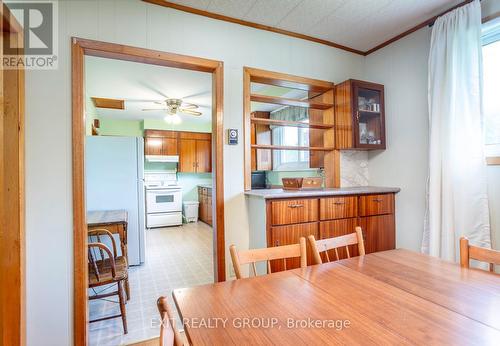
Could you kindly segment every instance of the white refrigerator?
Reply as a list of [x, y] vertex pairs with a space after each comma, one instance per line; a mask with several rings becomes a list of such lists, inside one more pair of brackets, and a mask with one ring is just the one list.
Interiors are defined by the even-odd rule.
[[144, 142], [142, 137], [92, 136], [86, 136], [86, 203], [88, 211], [99, 210], [126, 210], [128, 214], [127, 242], [129, 265], [139, 265], [145, 261], [145, 212], [144, 189]]

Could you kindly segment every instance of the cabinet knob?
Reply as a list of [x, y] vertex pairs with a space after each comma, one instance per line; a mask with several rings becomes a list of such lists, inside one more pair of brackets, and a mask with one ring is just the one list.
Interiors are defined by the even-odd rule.
[[287, 206], [290, 208], [296, 208], [303, 207], [303, 205], [301, 204], [291, 204]]
[[375, 202], [381, 202], [384, 200], [382, 199], [376, 198], [372, 200]]
[[337, 201], [333, 203], [336, 205], [343, 205], [346, 203], [344, 202]]

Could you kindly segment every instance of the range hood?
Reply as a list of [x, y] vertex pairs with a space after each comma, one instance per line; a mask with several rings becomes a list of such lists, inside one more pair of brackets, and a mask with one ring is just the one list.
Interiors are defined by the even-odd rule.
[[178, 163], [179, 161], [179, 156], [177, 155], [146, 155], [145, 157], [148, 162], [154, 162], [173, 163]]

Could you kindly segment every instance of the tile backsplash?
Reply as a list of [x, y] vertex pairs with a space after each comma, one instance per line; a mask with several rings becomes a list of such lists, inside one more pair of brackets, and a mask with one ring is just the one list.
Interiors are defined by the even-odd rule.
[[341, 176], [341, 187], [365, 186], [369, 185], [368, 156], [368, 152], [364, 151], [342, 150], [340, 158]]

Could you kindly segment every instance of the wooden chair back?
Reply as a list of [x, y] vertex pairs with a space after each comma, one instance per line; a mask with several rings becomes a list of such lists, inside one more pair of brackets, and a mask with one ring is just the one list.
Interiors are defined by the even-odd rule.
[[[100, 272], [103, 268], [99, 268], [99, 263], [102, 265], [106, 264], [100, 260], [109, 259], [110, 264], [113, 278], [115, 278], [116, 274], [115, 261], [117, 256], [117, 252], [116, 243], [112, 233], [105, 229], [96, 229], [88, 231], [88, 255], [89, 269], [95, 273], [97, 279], [99, 280]], [[106, 244], [103, 243], [104, 239], [110, 239], [112, 251]]]
[[300, 265], [303, 269], [307, 266], [306, 243], [305, 238], [301, 237], [298, 244], [279, 246], [266, 248], [237, 251], [234, 245], [230, 245], [230, 252], [235, 274], [237, 279], [242, 279], [242, 274], [241, 265], [250, 264], [254, 275], [257, 276], [256, 262], [267, 262], [267, 267], [268, 273], [271, 273], [271, 265], [270, 261], [281, 259], [283, 262], [284, 270], [287, 270], [286, 263], [286, 259], [291, 258], [300, 257]]
[[160, 314], [161, 322], [159, 342], [159, 346], [172, 346], [170, 345], [180, 346], [184, 345], [184, 341], [180, 333], [175, 326], [175, 317], [172, 312], [169, 305], [166, 297], [162, 296], [157, 299], [157, 306]]
[[337, 237], [330, 238], [318, 240], [317, 241], [313, 235], [309, 235], [308, 239], [312, 249], [314, 264], [322, 264], [323, 262], [320, 253], [324, 251], [327, 262], [331, 262], [330, 257], [328, 253], [329, 250], [334, 250], [336, 258], [336, 260], [339, 260], [338, 248], [346, 247], [345, 248], [348, 258], [350, 258], [349, 246], [357, 244], [358, 248], [359, 255], [365, 255], [365, 251], [362, 231], [360, 227], [355, 227], [355, 233], [353, 233]]
[[469, 245], [469, 240], [465, 237], [460, 237], [460, 263], [462, 267], [469, 268], [470, 266], [470, 258], [478, 261], [485, 262], [489, 264], [489, 271], [494, 272], [494, 265], [500, 265], [500, 251]]

